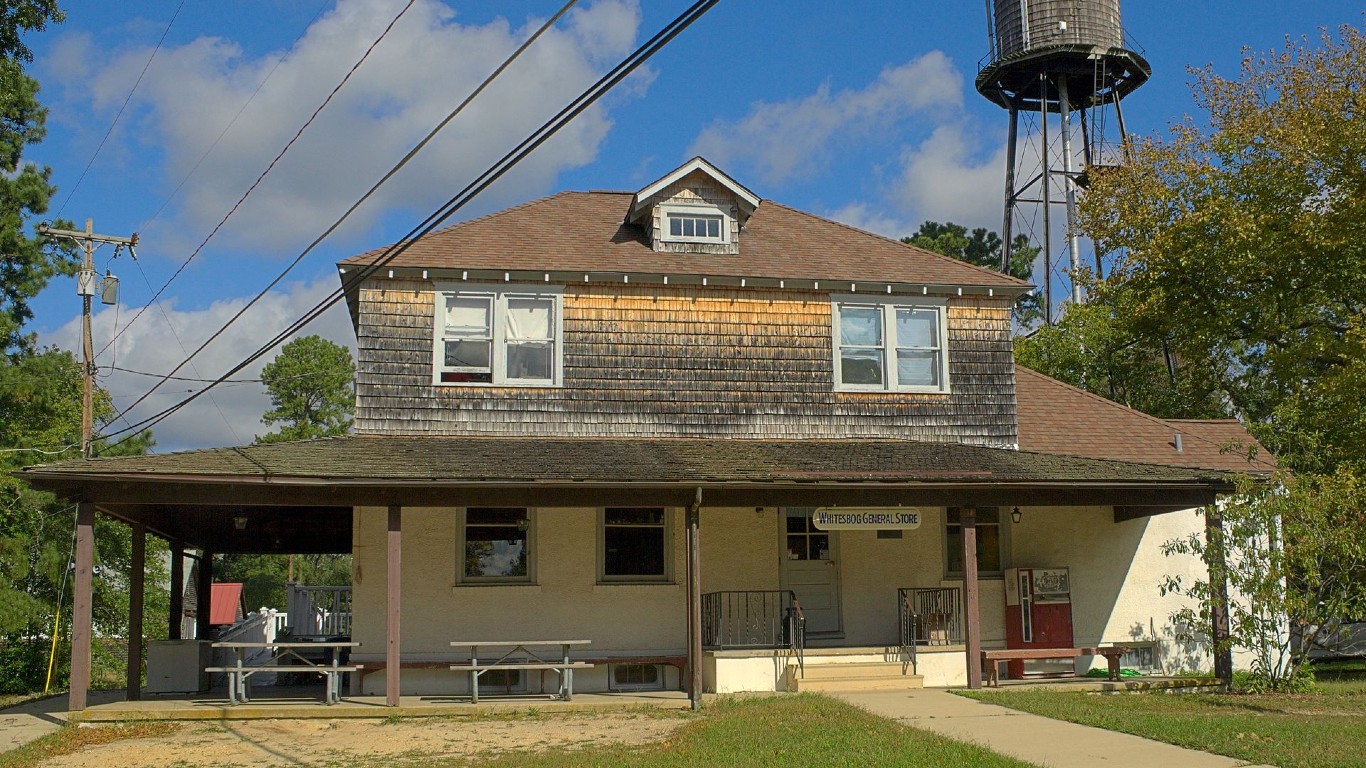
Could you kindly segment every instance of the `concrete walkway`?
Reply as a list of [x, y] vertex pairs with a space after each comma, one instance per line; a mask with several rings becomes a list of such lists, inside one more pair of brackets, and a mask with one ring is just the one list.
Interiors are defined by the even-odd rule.
[[939, 689], [922, 689], [911, 691], [834, 693], [830, 694], [874, 713], [908, 725], [933, 731], [960, 741], [975, 743], [1000, 753], [1052, 768], [1242, 768], [1251, 765], [1243, 760], [1186, 749], [1139, 737], [1047, 718], [976, 701]]
[[[12, 750], [59, 729], [68, 722], [68, 694], [62, 693], [57, 695], [35, 700], [0, 710], [0, 753]], [[120, 701], [124, 698], [124, 690], [110, 691], [90, 691], [89, 702], [92, 706]]]

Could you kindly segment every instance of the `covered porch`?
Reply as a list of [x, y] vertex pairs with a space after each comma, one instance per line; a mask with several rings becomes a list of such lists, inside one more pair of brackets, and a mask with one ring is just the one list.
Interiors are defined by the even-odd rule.
[[[1065, 531], [1075, 513], [1095, 529], [1207, 504], [1233, 487], [1223, 473], [1153, 465], [1083, 459], [982, 447], [883, 440], [809, 441], [352, 437], [179, 454], [70, 462], [25, 470], [28, 481], [79, 503], [71, 710], [88, 704], [92, 533], [97, 515], [170, 540], [174, 549], [197, 549], [206, 564], [215, 552], [352, 552], [356, 558], [355, 637], [362, 643], [353, 657], [371, 661], [367, 692], [392, 707], [440, 680], [450, 641], [537, 627], [546, 638], [593, 631], [594, 648], [582, 655], [607, 667], [636, 660], [673, 666], [694, 707], [705, 691], [726, 689], [706, 673], [737, 659], [794, 659], [799, 672], [813, 651], [875, 648], [922, 669], [931, 658], [947, 682], [954, 668], [968, 687], [981, 686], [980, 648], [1001, 608], [983, 609], [984, 583], [995, 606], [1003, 579], [978, 577], [981, 534], [1011, 536], [1001, 511], [1019, 509], [1031, 523]], [[524, 531], [539, 542], [540, 571], [518, 584], [462, 585], [432, 553], [453, 559], [463, 534], [452, 530], [456, 516], [470, 509], [528, 509]], [[601, 509], [669, 509], [670, 550], [680, 567], [657, 583], [618, 584], [571, 568], [601, 528]], [[821, 557], [821, 532], [805, 526], [812, 508], [918, 509], [934, 519], [933, 537], [880, 538], [879, 530], [830, 532]], [[808, 586], [802, 567], [837, 570], [844, 588], [834, 609], [799, 597]], [[138, 692], [141, 627], [130, 627], [129, 698]], [[1029, 565], [1052, 565], [1043, 535], [1033, 543]], [[1100, 535], [1088, 543], [1102, 557], [1123, 554]], [[134, 580], [131, 600], [140, 601], [141, 584]]]

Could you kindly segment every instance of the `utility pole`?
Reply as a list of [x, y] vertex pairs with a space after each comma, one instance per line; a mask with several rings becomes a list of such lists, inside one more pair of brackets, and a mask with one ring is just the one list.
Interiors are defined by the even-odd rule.
[[[92, 320], [92, 299], [96, 291], [96, 285], [100, 280], [95, 272], [93, 256], [97, 245], [109, 244], [132, 247], [136, 246], [138, 237], [136, 233], [128, 237], [95, 234], [93, 230], [93, 219], [87, 219], [84, 231], [53, 229], [41, 224], [36, 230], [40, 234], [55, 237], [65, 237], [81, 243], [83, 247], [83, 262], [78, 277], [77, 291], [83, 302], [82, 331], [82, 369], [83, 391], [81, 423], [81, 451], [84, 458], [90, 458], [93, 428], [93, 396], [95, 368], [91, 326]], [[106, 299], [103, 303], [115, 303]]]

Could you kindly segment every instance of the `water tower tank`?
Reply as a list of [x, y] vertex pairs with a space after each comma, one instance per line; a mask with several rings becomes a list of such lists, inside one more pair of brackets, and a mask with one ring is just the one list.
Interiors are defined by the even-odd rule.
[[1104, 48], [1121, 48], [1123, 44], [1119, 0], [1002, 0], [995, 5], [994, 21], [997, 40], [997, 58], [1005, 58], [1041, 47], [1055, 45], [1082, 45]]
[[1060, 107], [1047, 88], [1040, 90], [1041, 78], [1068, 77], [1072, 88], [1071, 108], [1078, 109], [1099, 101], [1114, 101], [1128, 94], [1148, 79], [1151, 69], [1142, 55], [1125, 48], [1119, 0], [995, 0], [990, 6], [992, 45], [988, 64], [980, 71], [975, 85], [980, 93], [1004, 107], [1030, 108], [1039, 106], [1041, 99], [1053, 113]]

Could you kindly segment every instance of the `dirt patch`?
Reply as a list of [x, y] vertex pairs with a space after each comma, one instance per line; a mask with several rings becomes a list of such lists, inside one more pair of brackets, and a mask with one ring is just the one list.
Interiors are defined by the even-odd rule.
[[269, 720], [187, 725], [171, 736], [117, 742], [94, 747], [43, 763], [64, 768], [158, 768], [180, 766], [348, 766], [373, 762], [391, 766], [405, 763], [424, 764], [435, 758], [471, 758], [519, 750], [580, 749], [603, 744], [645, 744], [661, 741], [687, 720], [682, 714], [617, 712], [586, 715], [541, 715], [479, 720], [418, 718], [390, 721], [368, 720]]

